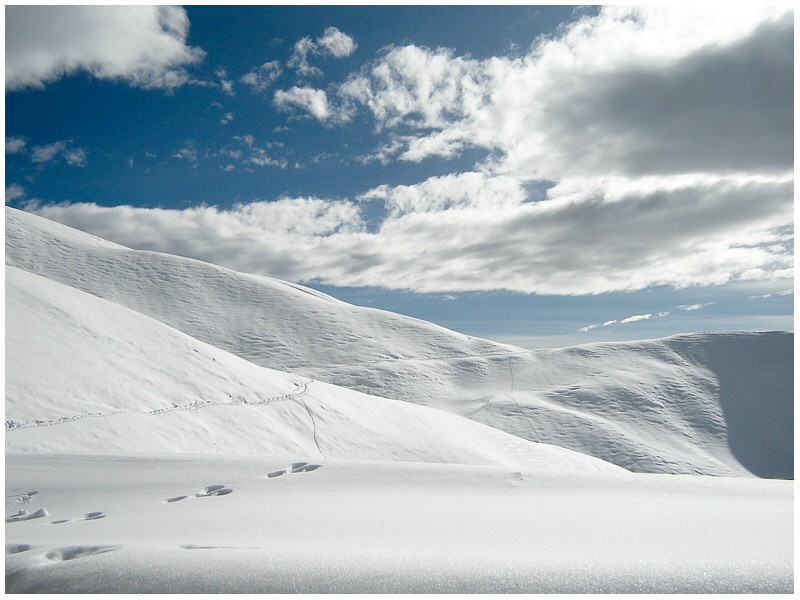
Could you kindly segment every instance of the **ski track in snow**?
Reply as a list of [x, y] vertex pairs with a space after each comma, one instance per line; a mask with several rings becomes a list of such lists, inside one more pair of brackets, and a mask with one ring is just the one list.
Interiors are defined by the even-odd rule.
[[[42, 420], [36, 419], [24, 422], [6, 422], [5, 431], [7, 433], [18, 430], [58, 425], [87, 418], [104, 418], [120, 414], [129, 414], [150, 416], [173, 412], [186, 411], [194, 412], [202, 409], [214, 406], [261, 406], [283, 401], [300, 400], [308, 393], [308, 387], [312, 380], [297, 377], [294, 383], [298, 387], [297, 391], [256, 401], [243, 400], [238, 402], [202, 401], [180, 406], [176, 406], [145, 411], [116, 410], [63, 417], [56, 419]], [[309, 411], [304, 401], [303, 406]]]

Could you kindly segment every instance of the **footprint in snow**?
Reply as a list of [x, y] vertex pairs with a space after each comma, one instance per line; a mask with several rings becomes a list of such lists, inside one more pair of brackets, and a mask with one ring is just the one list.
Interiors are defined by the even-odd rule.
[[24, 494], [18, 494], [6, 496], [5, 503], [6, 506], [10, 506], [16, 504], [22, 503], [23, 504], [30, 504], [32, 496], [38, 493], [37, 491], [31, 491]]
[[30, 520], [44, 517], [49, 515], [47, 509], [43, 508], [29, 514], [26, 510], [22, 509], [15, 514], [5, 519], [6, 524], [7, 523]]
[[[227, 487], [221, 484], [217, 484], [213, 485], [207, 486], [204, 489], [194, 494], [193, 497], [202, 498], [200, 497], [223, 496], [232, 493], [233, 489]], [[173, 503], [190, 497], [186, 495], [181, 495], [179, 496], [173, 497], [166, 500], [167, 503]]]
[[83, 521], [96, 520], [101, 519], [107, 516], [101, 511], [97, 511], [95, 512], [90, 512], [85, 514], [81, 517], [77, 518], [57, 520], [52, 522], [52, 524], [60, 524], [68, 522], [79, 521]]
[[274, 478], [289, 473], [296, 473], [313, 471], [321, 467], [323, 465], [315, 464], [310, 464], [306, 462], [297, 462], [288, 466], [281, 470], [270, 473], [266, 476], [269, 478]]

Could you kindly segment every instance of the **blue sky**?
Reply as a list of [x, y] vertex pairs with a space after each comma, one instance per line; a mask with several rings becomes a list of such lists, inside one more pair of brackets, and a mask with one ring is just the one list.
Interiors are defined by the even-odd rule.
[[793, 14], [790, 7], [649, 7], [445, 6], [29, 7], [6, 7], [6, 203], [132, 247], [176, 253], [236, 269], [304, 283], [344, 300], [412, 315], [470, 334], [532, 347], [657, 337], [688, 331], [793, 329]]

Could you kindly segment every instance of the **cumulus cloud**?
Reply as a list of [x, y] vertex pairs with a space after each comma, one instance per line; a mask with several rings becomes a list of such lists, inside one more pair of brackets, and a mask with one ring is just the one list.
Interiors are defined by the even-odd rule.
[[324, 32], [323, 36], [314, 41], [309, 37], [304, 37], [295, 43], [293, 54], [287, 62], [287, 67], [295, 69], [300, 77], [321, 77], [322, 71], [318, 68], [310, 65], [308, 58], [314, 55], [329, 55], [335, 58], [343, 58], [352, 54], [358, 46], [353, 38], [341, 32], [335, 27], [328, 27]]
[[326, 121], [332, 116], [325, 91], [315, 89], [308, 87], [299, 87], [295, 86], [287, 90], [279, 90], [275, 92], [274, 99], [274, 104], [279, 110], [286, 111], [290, 111], [295, 107], [305, 110], [321, 121]]
[[351, 55], [355, 50], [358, 47], [353, 38], [341, 32], [335, 27], [327, 27], [323, 36], [317, 39], [317, 46], [321, 48], [323, 53], [327, 53], [336, 58], [343, 58]]
[[248, 73], [241, 77], [240, 81], [245, 84], [251, 87], [252, 93], [260, 93], [268, 89], [283, 72], [279, 61], [272, 61], [263, 64], [259, 67], [255, 67]]
[[[245, 168], [252, 166], [270, 166], [282, 168], [286, 168], [288, 163], [285, 157], [273, 154], [274, 149], [278, 151], [283, 147], [283, 143], [273, 142], [264, 144], [264, 147], [259, 147], [254, 136], [250, 134], [240, 136], [233, 136], [232, 140], [236, 143], [227, 145], [211, 156], [220, 156], [240, 162], [241, 166]], [[232, 163], [220, 168], [230, 172], [236, 168]]]
[[490, 166], [497, 171], [541, 179], [614, 175], [634, 177], [697, 172], [785, 171], [793, 165], [793, 16], [791, 10], [751, 6], [723, 14], [714, 7], [604, 7], [598, 16], [585, 17], [567, 27], [561, 35], [541, 41], [526, 55], [519, 58], [494, 57], [481, 61], [455, 56], [451, 50], [409, 46], [392, 48], [337, 87], [336, 95], [343, 105], [368, 111], [377, 129], [410, 128], [420, 133], [398, 137], [404, 148], [395, 148], [400, 159], [417, 161], [432, 155], [451, 156], [461, 145], [481, 147], [497, 153]]
[[186, 83], [191, 79], [184, 67], [200, 62], [204, 56], [203, 50], [185, 45], [190, 23], [184, 9], [171, 6], [113, 6], [19, 5], [6, 7], [6, 89], [14, 91], [31, 87], [40, 88], [64, 76], [84, 71], [99, 79], [121, 80], [146, 89], [159, 88], [172, 89]]

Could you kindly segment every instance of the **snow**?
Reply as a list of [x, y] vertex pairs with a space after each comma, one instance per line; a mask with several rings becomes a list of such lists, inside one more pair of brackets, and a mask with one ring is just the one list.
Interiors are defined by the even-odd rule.
[[[317, 469], [269, 477], [297, 459], [167, 455], [109, 457], [47, 454], [7, 457], [7, 494], [38, 490], [27, 507], [47, 507], [50, 517], [6, 525], [7, 565], [7, 592], [244, 592], [301, 593], [706, 592], [784, 592], [792, 590], [792, 482], [734, 478], [628, 474], [623, 477], [593, 471], [519, 470], [490, 466], [319, 460]], [[223, 496], [194, 496], [210, 485], [224, 485], [233, 492]], [[101, 512], [105, 518], [85, 520], [83, 514]]]
[[645, 342], [589, 345], [566, 349], [533, 351], [473, 338], [418, 320], [378, 310], [353, 306], [306, 288], [264, 277], [247, 275], [197, 261], [159, 253], [131, 250], [36, 216], [6, 208], [6, 260], [8, 264], [101, 297], [162, 322], [190, 336], [260, 365], [378, 396], [424, 405], [470, 418], [531, 441], [542, 441], [584, 453], [637, 472], [793, 477], [793, 335], [787, 332], [692, 334]]
[[12, 592], [339, 592], [343, 593], [658, 592], [793, 592], [793, 482], [793, 443], [793, 334], [780, 332], [681, 335], [661, 340], [532, 351], [469, 337], [415, 319], [350, 305], [299, 286], [164, 254], [131, 250], [7, 207], [6, 220], [6, 590]]

